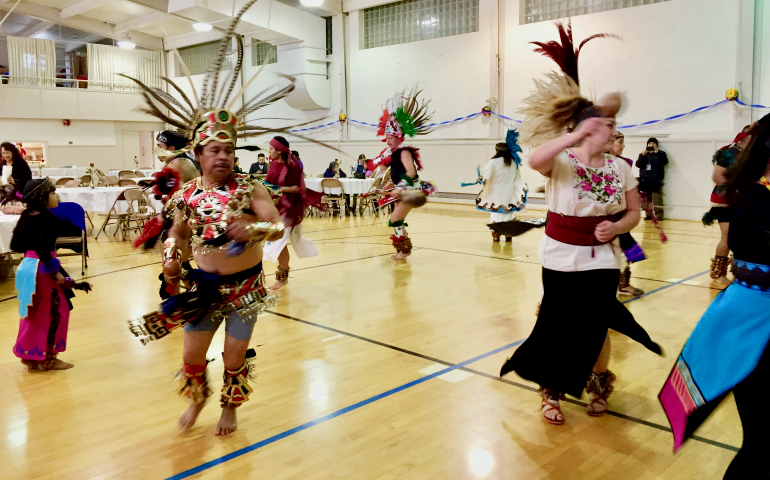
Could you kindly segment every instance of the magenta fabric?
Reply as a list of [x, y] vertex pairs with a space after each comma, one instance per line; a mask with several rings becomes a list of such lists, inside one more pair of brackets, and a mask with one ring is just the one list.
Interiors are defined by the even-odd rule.
[[287, 227], [291, 227], [300, 224], [304, 216], [305, 209], [310, 206], [318, 206], [324, 193], [310, 190], [306, 188], [304, 180], [303, 169], [301, 163], [297, 160], [290, 159], [288, 164], [280, 161], [270, 161], [266, 182], [283, 187], [286, 186], [299, 186], [299, 193], [284, 193], [282, 194], [277, 207], [284, 223]]
[[[659, 395], [659, 399], [667, 415], [672, 428], [672, 432], [674, 437], [674, 452], [676, 452], [682, 445], [686, 438], [687, 421], [689, 416], [694, 410], [694, 405], [691, 400], [687, 398], [686, 390], [681, 387], [682, 382], [681, 377], [675, 369], [674, 369]], [[677, 391], [678, 385], [680, 391], [684, 391], [681, 396]]]
[[[67, 337], [69, 318], [69, 307], [62, 286], [57, 283], [54, 276], [42, 272], [43, 265], [40, 261], [36, 281], [36, 286], [32, 305], [28, 310], [28, 316], [20, 320], [19, 332], [13, 351], [16, 356], [23, 359], [40, 361], [66, 350]], [[39, 258], [33, 251], [28, 251], [24, 256], [28, 258]], [[55, 251], [51, 256], [55, 259]]]

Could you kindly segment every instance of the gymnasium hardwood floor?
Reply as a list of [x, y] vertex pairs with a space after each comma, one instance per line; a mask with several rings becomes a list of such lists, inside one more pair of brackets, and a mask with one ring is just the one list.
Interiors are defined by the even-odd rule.
[[[144, 347], [127, 330], [126, 321], [158, 307], [159, 254], [135, 252], [109, 235], [90, 242], [89, 280], [95, 291], [76, 297], [70, 323], [69, 350], [60, 357], [77, 365], [70, 371], [29, 374], [11, 351], [18, 328], [18, 305], [11, 280], [0, 283], [0, 374], [3, 382], [0, 406], [0, 479], [164, 479], [168, 478], [291, 479], [720, 479], [741, 441], [740, 425], [731, 398], [678, 454], [672, 454], [672, 438], [656, 396], [682, 344], [717, 291], [709, 288], [707, 269], [719, 232], [695, 222], [664, 222], [670, 241], [663, 246], [649, 222], [633, 231], [650, 259], [633, 267], [633, 283], [649, 293], [626, 304], [668, 355], [662, 359], [614, 334], [611, 366], [619, 378], [609, 404], [613, 414], [597, 419], [587, 416], [578, 402], [564, 403], [566, 425], [553, 427], [542, 420], [534, 387], [513, 375], [499, 380], [499, 367], [534, 326], [540, 270], [536, 254], [542, 230], [530, 232], [507, 244], [493, 244], [484, 225], [489, 218], [469, 207], [434, 203], [409, 215], [409, 230], [416, 248], [407, 262], [393, 263], [386, 218], [369, 217], [307, 219], [304, 229], [320, 251], [318, 257], [292, 261], [291, 279], [278, 305], [260, 318], [252, 341], [258, 352], [259, 378], [252, 399], [239, 410], [239, 430], [226, 438], [213, 435], [220, 409], [214, 397], [186, 437], [177, 432], [176, 421], [187, 405], [176, 395], [171, 376], [181, 363], [181, 332]], [[219, 359], [209, 366], [212, 387], [220, 388], [222, 363]], [[209, 358], [219, 358], [225, 334], [218, 332]], [[63, 260], [72, 275], [79, 273], [79, 256]]]

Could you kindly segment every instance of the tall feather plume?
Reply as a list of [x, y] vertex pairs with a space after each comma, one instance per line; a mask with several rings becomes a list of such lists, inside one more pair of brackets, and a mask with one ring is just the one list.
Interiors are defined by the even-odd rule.
[[242, 67], [244, 54], [244, 49], [243, 40], [240, 35], [235, 35], [237, 46], [237, 60], [233, 70], [232, 80], [231, 80], [228, 88], [221, 102], [217, 102], [218, 105], [223, 105], [227, 104], [229, 98], [235, 86], [240, 72]]
[[412, 118], [412, 123], [416, 130], [415, 135], [425, 135], [430, 133], [434, 130], [425, 127], [432, 117], [432, 112], [427, 111], [431, 100], [420, 102], [417, 97], [423, 92], [415, 87], [409, 95], [405, 97], [403, 107], [405, 113]]
[[264, 90], [250, 100], [237, 112], [235, 114], [238, 118], [245, 119], [250, 114], [289, 95], [295, 88], [295, 80], [293, 77], [286, 75], [279, 75], [284, 78], [285, 78], [291, 82], [290, 84], [278, 90], [263, 97], [262, 95], [270, 89]]
[[191, 133], [190, 125], [185, 123], [178, 119], [170, 116], [165, 113], [156, 106], [151, 96], [145, 92], [142, 92], [146, 104], [145, 108], [141, 108], [140, 110], [163, 121], [163, 122], [173, 126], [178, 129], [184, 132], [185, 136]]
[[544, 42], [529, 42], [538, 46], [534, 51], [554, 60], [563, 72], [573, 80], [578, 86], [580, 83], [579, 79], [578, 60], [580, 52], [584, 45], [589, 41], [596, 38], [621, 38], [613, 34], [595, 34], [582, 41], [578, 48], [575, 48], [572, 34], [571, 21], [568, 20], [566, 27], [560, 22], [556, 23], [560, 38], [560, 42], [554, 41]]
[[[230, 47], [232, 38], [235, 34], [235, 30], [242, 16], [257, 0], [249, 0], [241, 9], [231, 22], [224, 36], [220, 41], [216, 60], [208, 69], [204, 80], [201, 101], [205, 109], [211, 107], [217, 87], [219, 74], [223, 64], [227, 50]], [[234, 70], [240, 70], [242, 62], [242, 50], [241, 55], [237, 60], [238, 64], [233, 66]], [[211, 83], [211, 90], [207, 89]]]
[[189, 98], [181, 88], [173, 81], [165, 76], [161, 76], [160, 79], [164, 81], [176, 91], [180, 95], [183, 100], [189, 107], [190, 111], [195, 111], [196, 107], [192, 103]]
[[[201, 104], [189, 69], [175, 46], [169, 45], [173, 52], [190, 85], [193, 96], [196, 101], [196, 107], [192, 109], [195, 113], [194, 118], [197, 121], [203, 113]], [[192, 106], [192, 104], [189, 99], [174, 82], [172, 82], [166, 78], [166, 82], [171, 84], [177, 90], [181, 93], [184, 99]], [[169, 38], [168, 32], [163, 27], [162, 29], [166, 38]]]
[[570, 20], [565, 27], [562, 23], [555, 23], [559, 33], [560, 41], [538, 42], [529, 42], [537, 46], [534, 51], [552, 59], [559, 66], [560, 72], [553, 71], [548, 73], [545, 80], [535, 80], [535, 91], [523, 101], [524, 107], [518, 110], [525, 118], [519, 131], [521, 144], [532, 147], [536, 147], [559, 137], [575, 120], [578, 113], [593, 103], [580, 95], [578, 62], [580, 52], [587, 42], [596, 38], [621, 38], [612, 34], [596, 34], [585, 39], [575, 48]]
[[177, 116], [180, 120], [189, 124], [192, 120], [190, 115], [186, 115], [183, 113], [170, 101], [165, 97], [170, 97], [173, 102], [178, 104], [179, 102], [174, 99], [164, 92], [158, 89], [151, 88], [139, 80], [124, 74], [118, 74], [118, 75], [133, 81], [141, 88], [145, 98], [149, 98], [156, 101], [168, 109], [172, 113]]

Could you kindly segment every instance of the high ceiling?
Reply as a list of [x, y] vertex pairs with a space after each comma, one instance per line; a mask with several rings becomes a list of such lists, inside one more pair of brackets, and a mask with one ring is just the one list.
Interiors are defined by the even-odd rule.
[[[107, 39], [120, 39], [128, 36], [133, 42], [142, 47], [159, 50], [163, 48], [162, 39], [188, 36], [195, 33], [192, 20], [179, 15], [168, 13], [169, 0], [22, 0], [0, 29], [0, 34], [48, 38], [71, 43], [88, 43], [103, 42]], [[335, 10], [324, 6], [317, 8], [309, 8], [302, 6], [299, 0], [279, 0], [280, 2], [318, 16], [330, 16]], [[3, 17], [16, 1], [10, 0], [0, 0], [0, 11]], [[326, 0], [324, 4], [336, 4], [339, 11], [339, 0]], [[216, 28], [226, 25], [227, 21], [216, 23]]]

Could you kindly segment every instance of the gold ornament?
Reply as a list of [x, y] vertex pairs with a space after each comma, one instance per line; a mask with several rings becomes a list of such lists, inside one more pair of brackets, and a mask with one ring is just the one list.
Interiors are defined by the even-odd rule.
[[726, 95], [725, 95], [727, 100], [732, 101], [733, 101], [738, 98], [739, 94], [738, 90], [734, 88], [732, 88], [727, 90]]

